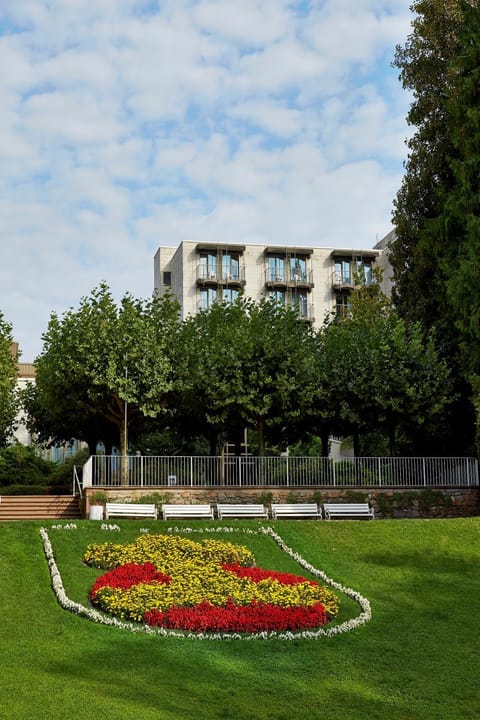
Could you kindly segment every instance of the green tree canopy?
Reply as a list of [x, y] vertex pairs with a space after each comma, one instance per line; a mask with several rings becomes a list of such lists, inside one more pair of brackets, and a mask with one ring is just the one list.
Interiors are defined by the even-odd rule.
[[478, 80], [479, 6], [477, 0], [416, 0], [411, 7], [415, 15], [412, 32], [403, 48], [398, 47], [395, 59], [404, 87], [412, 92], [413, 100], [407, 120], [416, 129], [408, 143], [409, 153], [404, 179], [396, 200], [393, 220], [396, 227], [396, 238], [391, 247], [391, 260], [395, 282], [393, 298], [402, 317], [420, 321], [424, 332], [435, 329], [438, 344], [451, 369], [457, 399], [444, 418], [444, 442], [457, 452], [470, 452], [473, 438], [472, 386], [477, 387], [475, 364], [478, 357], [478, 324], [480, 300], [480, 285], [478, 279], [478, 185], [479, 169]]
[[44, 350], [36, 361], [36, 386], [30, 408], [31, 412], [37, 411], [31, 422], [46, 436], [51, 430], [60, 439], [62, 417], [65, 424], [64, 439], [78, 438], [92, 441], [92, 431], [99, 434], [94, 441], [110, 441], [113, 427], [122, 453], [126, 454], [128, 442], [128, 429], [138, 415], [154, 417], [163, 410], [166, 396], [172, 385], [172, 371], [169, 350], [178, 327], [178, 306], [169, 296], [140, 300], [126, 293], [117, 306], [107, 285], [103, 283], [88, 296], [82, 299], [78, 309], [69, 309], [61, 318], [52, 313], [47, 331], [43, 336]]
[[0, 310], [0, 447], [4, 447], [11, 438], [15, 427], [15, 422], [18, 409], [18, 404], [16, 390], [16, 385], [18, 374], [17, 358], [12, 352], [12, 344], [13, 342], [11, 325], [5, 320], [3, 315]]
[[299, 321], [294, 308], [281, 306], [272, 301], [264, 300], [257, 303], [240, 298], [237, 302], [229, 304], [216, 303], [207, 311], [191, 317], [184, 322], [179, 335], [175, 408], [194, 428], [201, 428], [210, 441], [211, 452], [215, 451], [218, 436], [224, 432], [238, 446], [245, 427], [253, 427], [257, 431], [259, 452], [264, 453], [266, 436], [279, 436], [287, 430], [293, 435], [309, 395], [307, 390], [312, 371], [310, 328]]
[[409, 323], [400, 317], [380, 290], [378, 284], [354, 292], [352, 298], [352, 313], [348, 316], [334, 320], [324, 327], [319, 336], [319, 389], [320, 427], [339, 435], [354, 435], [355, 455], [359, 454], [359, 435], [381, 429], [389, 438], [391, 454], [396, 454], [396, 439], [399, 428], [406, 428], [409, 434], [414, 428], [428, 424], [444, 409], [451, 397], [451, 388], [448, 368], [437, 352], [433, 338], [425, 336], [419, 323]]

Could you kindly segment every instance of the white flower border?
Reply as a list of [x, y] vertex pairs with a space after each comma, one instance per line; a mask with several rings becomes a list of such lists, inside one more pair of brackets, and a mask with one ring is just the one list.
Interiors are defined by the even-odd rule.
[[[62, 608], [96, 623], [128, 630], [132, 632], [182, 639], [213, 640], [244, 640], [267, 639], [293, 640], [298, 638], [311, 639], [328, 638], [354, 630], [371, 620], [372, 615], [370, 602], [358, 592], [342, 585], [330, 578], [322, 571], [315, 568], [297, 553], [287, 546], [281, 537], [270, 526], [261, 526], [259, 530], [239, 529], [223, 527], [199, 529], [185, 528], [168, 528], [167, 532], [174, 533], [222, 533], [242, 532], [246, 534], [255, 534], [262, 533], [271, 537], [283, 551], [290, 556], [301, 566], [330, 586], [348, 596], [359, 604], [361, 612], [358, 616], [339, 625], [313, 630], [290, 632], [263, 631], [255, 634], [233, 633], [207, 633], [185, 632], [163, 628], [159, 628], [121, 620], [104, 614], [95, 609], [87, 607], [70, 599], [65, 591], [61, 575], [57, 566], [47, 529], [40, 527], [40, 534], [51, 577], [52, 587], [58, 601]], [[59, 529], [57, 525], [51, 529]]]

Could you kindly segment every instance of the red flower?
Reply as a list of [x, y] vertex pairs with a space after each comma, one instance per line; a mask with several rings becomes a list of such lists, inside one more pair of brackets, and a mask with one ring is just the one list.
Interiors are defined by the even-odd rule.
[[94, 600], [99, 589], [105, 587], [127, 589], [136, 584], [144, 582], [150, 582], [171, 583], [171, 577], [158, 571], [152, 563], [148, 562], [144, 564], [128, 563], [105, 573], [97, 579], [90, 592], [91, 599]]
[[267, 570], [256, 567], [246, 567], [242, 566], [237, 563], [232, 563], [230, 564], [223, 564], [222, 568], [233, 573], [239, 577], [246, 577], [252, 581], [257, 583], [266, 579], [273, 579], [285, 585], [290, 585], [304, 583], [308, 583], [311, 585], [317, 586], [318, 582], [288, 573]]
[[149, 625], [173, 629], [180, 629], [190, 631], [233, 632], [249, 632], [299, 630], [317, 627], [328, 623], [329, 619], [324, 607], [320, 602], [310, 606], [294, 607], [282, 607], [271, 604], [253, 601], [250, 605], [237, 606], [230, 599], [224, 607], [215, 606], [205, 601], [193, 607], [184, 607], [174, 606], [165, 611], [153, 610], [147, 611], [144, 616], [144, 622]]

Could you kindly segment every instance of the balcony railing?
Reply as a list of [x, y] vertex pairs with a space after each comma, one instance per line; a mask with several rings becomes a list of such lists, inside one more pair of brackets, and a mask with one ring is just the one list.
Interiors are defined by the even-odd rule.
[[265, 271], [265, 284], [268, 286], [275, 286], [282, 285], [308, 287], [313, 287], [313, 271], [287, 267], [278, 269], [267, 268]]
[[83, 468], [83, 487], [104, 487], [127, 486], [155, 488], [190, 487], [306, 487], [310, 488], [333, 487], [478, 487], [479, 482], [477, 458], [459, 457], [404, 457], [352, 458], [336, 460], [322, 457], [287, 457], [173, 456], [92, 456]]
[[197, 267], [196, 276], [198, 283], [203, 284], [241, 285], [245, 283], [245, 266], [235, 266], [227, 267], [223, 266], [215, 267], [208, 267], [199, 264]]
[[332, 284], [335, 289], [345, 289], [365, 286], [369, 286], [375, 281], [371, 274], [362, 277], [357, 275], [352, 271], [333, 271]]

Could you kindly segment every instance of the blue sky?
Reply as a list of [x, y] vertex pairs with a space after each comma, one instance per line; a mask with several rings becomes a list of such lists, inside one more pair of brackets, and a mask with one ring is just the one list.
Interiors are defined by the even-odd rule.
[[395, 45], [404, 43], [412, 24], [408, 0], [290, 0], [0, 0], [0, 106], [1, 224], [0, 309], [11, 324], [27, 363], [42, 351], [42, 336], [52, 310], [60, 314], [105, 279], [117, 298], [127, 291], [141, 298], [153, 292], [153, 257], [158, 245], [176, 245], [183, 240], [244, 242], [325, 247], [371, 247], [391, 229], [392, 202], [401, 182], [406, 151], [408, 97], [391, 66]]

